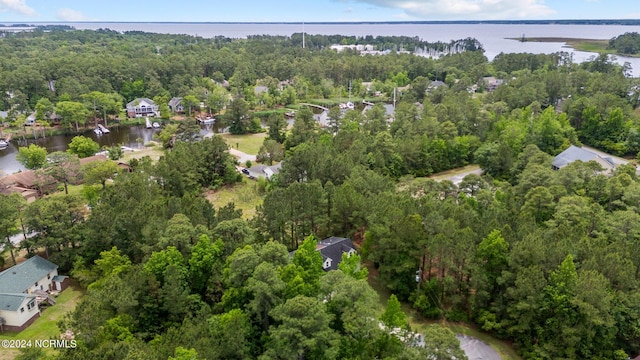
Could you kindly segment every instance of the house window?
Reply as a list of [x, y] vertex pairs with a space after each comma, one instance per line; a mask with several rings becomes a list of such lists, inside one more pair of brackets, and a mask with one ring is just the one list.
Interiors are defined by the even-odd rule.
[[48, 274], [47, 277], [47, 279], [50, 279], [50, 274]]
[[35, 307], [35, 300], [31, 300], [27, 305], [27, 309], [30, 310]]
[[24, 311], [24, 307], [21, 307], [20, 310], [22, 314]]
[[326, 269], [330, 267], [332, 262], [331, 258], [327, 258], [324, 263], [323, 266], [324, 269]]
[[38, 287], [36, 286], [38, 286], [38, 281], [37, 283], [36, 281], [34, 286]]

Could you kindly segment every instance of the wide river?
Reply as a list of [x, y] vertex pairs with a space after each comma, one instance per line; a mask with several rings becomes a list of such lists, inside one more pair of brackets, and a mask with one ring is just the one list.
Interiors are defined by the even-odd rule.
[[[458, 40], [472, 36], [482, 43], [486, 55], [490, 61], [500, 53], [553, 53], [561, 51], [572, 52], [574, 61], [579, 62], [585, 61], [597, 54], [586, 52], [581, 52], [565, 47], [564, 43], [519, 42], [507, 38], [536, 37], [552, 37], [594, 39], [607, 39], [629, 32], [640, 32], [640, 26], [610, 25], [521, 24], [456, 24], [380, 23], [313, 23], [309, 24], [281, 23], [163, 23], [152, 22], [143, 23], [93, 22], [74, 22], [70, 23], [46, 23], [70, 25], [78, 29], [94, 29], [107, 28], [118, 31], [127, 31], [134, 30], [157, 33], [197, 35], [208, 38], [219, 36], [234, 38], [244, 38], [250, 35], [278, 35], [289, 36], [303, 31], [308, 34], [333, 35], [337, 34], [355, 36], [416, 36], [429, 42]], [[621, 64], [629, 62], [636, 71], [635, 76], [640, 76], [640, 58], [618, 57], [617, 61]]]

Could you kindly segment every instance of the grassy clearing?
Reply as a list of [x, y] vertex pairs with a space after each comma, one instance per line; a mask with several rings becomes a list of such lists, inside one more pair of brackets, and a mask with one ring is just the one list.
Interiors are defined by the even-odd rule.
[[154, 162], [158, 160], [161, 156], [165, 155], [161, 145], [154, 145], [156, 146], [142, 147], [138, 150], [132, 152], [128, 151], [124, 152], [123, 158], [118, 161], [128, 163], [132, 159], [139, 159], [145, 156], [149, 156]]
[[263, 142], [267, 135], [266, 133], [261, 133], [257, 134], [236, 135], [228, 134], [224, 134], [223, 137], [229, 146], [243, 152], [247, 154], [257, 155], [259, 150], [263, 143]]
[[244, 219], [252, 219], [256, 214], [256, 207], [262, 204], [263, 198], [258, 189], [257, 182], [243, 177], [243, 181], [230, 186], [226, 186], [218, 190], [207, 192], [206, 197], [214, 206], [215, 208], [219, 208], [233, 202], [236, 208], [242, 210]]
[[[58, 339], [61, 333], [57, 326], [58, 321], [62, 320], [64, 316], [74, 309], [84, 294], [84, 290], [76, 283], [72, 281], [70, 286], [61, 293], [56, 299], [56, 304], [47, 308], [41, 312], [41, 316], [36, 321], [23, 331], [18, 333], [14, 332], [7, 332], [0, 334], [0, 340], [8, 339], [21, 340], [44, 340], [52, 338]], [[15, 358], [19, 353], [18, 351], [4, 353], [0, 351], [0, 360]], [[45, 353], [53, 355], [55, 350], [51, 349], [45, 349]]]

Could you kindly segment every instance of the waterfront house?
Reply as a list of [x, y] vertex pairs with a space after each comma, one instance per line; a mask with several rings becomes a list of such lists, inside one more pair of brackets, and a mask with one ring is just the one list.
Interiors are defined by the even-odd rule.
[[136, 117], [159, 116], [159, 108], [157, 104], [153, 100], [146, 98], [138, 98], [126, 104], [127, 115], [131, 118]]
[[184, 107], [182, 104], [182, 97], [173, 97], [169, 102], [168, 104], [169, 108], [172, 113], [184, 113]]
[[40, 316], [40, 305], [44, 302], [54, 305], [55, 301], [49, 293], [63, 291], [69, 284], [68, 276], [58, 276], [57, 265], [37, 255], [0, 273], [0, 331], [22, 331]]

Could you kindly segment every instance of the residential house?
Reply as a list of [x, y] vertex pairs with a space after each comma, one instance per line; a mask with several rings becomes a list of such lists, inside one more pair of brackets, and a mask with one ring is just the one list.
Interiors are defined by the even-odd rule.
[[493, 91], [499, 86], [503, 84], [503, 80], [490, 76], [492, 77], [484, 77], [482, 81], [483, 81], [484, 86], [485, 90], [490, 92]]
[[269, 166], [262, 164], [257, 164], [253, 166], [248, 169], [248, 175], [252, 176], [256, 178], [261, 177], [265, 177], [269, 179], [274, 175], [279, 173], [282, 166], [282, 162], [275, 165]]
[[[323, 261], [323, 269], [326, 271], [337, 270], [342, 258], [342, 254], [346, 253], [349, 256], [356, 253], [356, 251], [351, 240], [347, 238], [335, 237], [332, 236], [321, 241], [316, 244], [316, 250], [321, 253]], [[291, 251], [289, 254], [290, 257], [294, 257], [295, 251]]]
[[316, 250], [320, 252], [323, 258], [323, 269], [326, 271], [337, 270], [342, 258], [342, 254], [345, 253], [349, 256], [357, 252], [356, 251], [351, 240], [347, 238], [335, 237], [330, 237], [317, 243]]
[[159, 108], [152, 99], [145, 98], [138, 98], [126, 104], [127, 115], [132, 118], [136, 117], [159, 116]]
[[[48, 193], [56, 189], [58, 183], [53, 177], [39, 173], [33, 170], [27, 170], [2, 177], [0, 177], [0, 193], [7, 195], [13, 193], [20, 193], [29, 203], [33, 201], [43, 194]], [[107, 161], [106, 155], [95, 155], [90, 157], [79, 159], [80, 165], [84, 165], [90, 162], [97, 161]], [[81, 174], [76, 174], [76, 176], [70, 183], [77, 184], [82, 182]]]
[[14, 193], [20, 193], [28, 203], [35, 201], [40, 195], [51, 191], [57, 187], [57, 182], [52, 177], [38, 174], [32, 170], [28, 170], [5, 176], [0, 179], [0, 193], [7, 195]]
[[182, 97], [173, 97], [169, 102], [168, 104], [169, 108], [172, 113], [184, 113], [185, 110], [183, 105], [182, 104]]
[[37, 255], [0, 273], [0, 330], [21, 331], [27, 327], [40, 316], [40, 304], [45, 301], [51, 304], [55, 304], [55, 300], [49, 296], [51, 292], [64, 290], [69, 284], [68, 276], [58, 276], [57, 265]]
[[435, 81], [430, 82], [428, 86], [427, 87], [426, 92], [430, 92], [435, 90], [439, 88], [444, 86], [446, 89], [447, 85], [444, 82], [439, 80], [435, 80]]
[[254, 93], [257, 97], [258, 96], [264, 93], [268, 93], [269, 89], [267, 86], [262, 85], [258, 85], [254, 87]]
[[553, 170], [558, 170], [578, 160], [583, 162], [594, 161], [598, 163], [603, 169], [605, 174], [610, 174], [615, 170], [616, 166], [612, 158], [610, 157], [603, 157], [593, 152], [578, 146], [572, 145], [571, 146], [556, 156], [552, 163]]
[[[44, 119], [45, 121], [50, 123], [51, 124], [59, 124], [61, 121], [62, 117], [54, 113], [50, 113], [52, 114], [45, 114]], [[24, 126], [33, 126], [37, 125], [36, 114], [36, 112], [33, 112], [26, 118]]]

